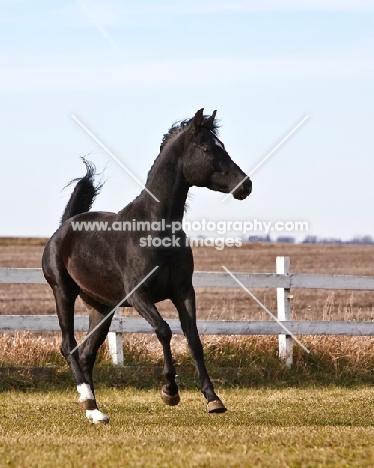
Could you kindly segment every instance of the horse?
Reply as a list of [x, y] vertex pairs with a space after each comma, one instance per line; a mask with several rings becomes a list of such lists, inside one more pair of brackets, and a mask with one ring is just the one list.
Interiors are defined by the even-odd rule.
[[[80, 405], [85, 410], [87, 419], [93, 423], [108, 423], [110, 418], [98, 409], [93, 386], [93, 369], [98, 350], [106, 338], [114, 311], [118, 306], [133, 307], [152, 327], [163, 349], [164, 362], [163, 373], [165, 383], [160, 392], [164, 403], [171, 406], [178, 405], [180, 399], [170, 345], [172, 333], [168, 324], [161, 316], [154, 304], [169, 298], [177, 309], [182, 329], [199, 376], [201, 391], [206, 399], [208, 413], [223, 413], [227, 409], [215, 392], [205, 365], [203, 351], [196, 323], [195, 292], [192, 283], [194, 267], [192, 251], [182, 225], [188, 191], [191, 186], [206, 187], [211, 190], [232, 194], [235, 199], [243, 200], [252, 192], [252, 183], [247, 175], [233, 162], [219, 138], [215, 111], [208, 117], [200, 108], [192, 118], [176, 122], [163, 137], [159, 154], [149, 172], [145, 187], [134, 200], [117, 213], [89, 211], [102, 186], [94, 183], [95, 169], [92, 163], [86, 161], [86, 175], [77, 182], [63, 213], [60, 226], [46, 244], [42, 259], [43, 273], [53, 292], [62, 335], [61, 352], [69, 365], [76, 382]], [[85, 341], [78, 346], [74, 336], [74, 304], [79, 295], [89, 311], [89, 327]], [[108, 229], [77, 229], [77, 226], [92, 226], [96, 223], [107, 223]], [[130, 229], [134, 221], [139, 222], [147, 230]], [[143, 246], [145, 237], [153, 241]], [[118, 229], [125, 224], [129, 229]]]

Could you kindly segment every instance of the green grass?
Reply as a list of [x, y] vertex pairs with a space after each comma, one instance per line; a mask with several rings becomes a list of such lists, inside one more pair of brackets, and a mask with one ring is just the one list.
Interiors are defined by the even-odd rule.
[[85, 420], [84, 413], [75, 402], [78, 394], [73, 390], [36, 390], [24, 392], [13, 390], [0, 392], [0, 466], [15, 467], [150, 467], [315, 467], [334, 466], [365, 467], [374, 466], [373, 427], [374, 392], [370, 387], [362, 386], [354, 389], [334, 387], [329, 388], [239, 389], [219, 388], [219, 394], [230, 410], [222, 415], [207, 415], [204, 400], [199, 391], [186, 390], [181, 392], [182, 403], [177, 407], [167, 407], [160, 401], [158, 388], [140, 389], [98, 388], [97, 395], [101, 409], [111, 417], [110, 425], [92, 425]]
[[[188, 467], [374, 467], [374, 461], [374, 392], [373, 387], [374, 351], [372, 338], [306, 337], [304, 341], [312, 352], [308, 355], [295, 346], [293, 367], [289, 370], [278, 359], [276, 337], [203, 337], [208, 368], [218, 392], [230, 411], [222, 415], [207, 415], [204, 398], [198, 390], [197, 376], [187, 351], [177, 340], [173, 343], [182, 401], [178, 407], [169, 408], [160, 401], [159, 393], [163, 380], [161, 376], [162, 353], [160, 347], [142, 336], [128, 336], [125, 342], [125, 368], [112, 366], [105, 346], [101, 349], [94, 375], [100, 409], [112, 419], [108, 426], [91, 426], [76, 403], [77, 397], [71, 373], [58, 350], [59, 340], [20, 334], [0, 337], [0, 429], [0, 467]], [[52, 376], [45, 381], [28, 366], [47, 366]], [[6, 366], [23, 366], [6, 372]]]

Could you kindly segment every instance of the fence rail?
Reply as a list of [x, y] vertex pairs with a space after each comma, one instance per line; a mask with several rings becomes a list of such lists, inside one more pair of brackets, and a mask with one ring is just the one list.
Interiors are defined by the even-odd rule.
[[[374, 290], [374, 276], [335, 275], [315, 274], [296, 274], [258, 273], [241, 273], [233, 273], [247, 288], [298, 288], [319, 289]], [[41, 269], [35, 268], [0, 268], [0, 283], [17, 284], [47, 284]], [[193, 276], [193, 283], [195, 287], [215, 287], [240, 288], [237, 282], [234, 281], [230, 275], [224, 272], [195, 272]], [[280, 258], [289, 258], [287, 257], [277, 257]]]
[[[291, 320], [291, 288], [355, 290], [374, 290], [374, 277], [368, 276], [323, 275], [315, 274], [290, 274], [290, 257], [276, 257], [276, 273], [234, 273], [235, 277], [247, 288], [277, 288], [277, 305], [278, 319], [293, 335], [329, 335], [374, 336], [374, 322], [322, 321], [301, 321]], [[201, 334], [212, 335], [279, 335], [279, 355], [288, 365], [292, 365], [292, 348], [293, 344], [291, 335], [285, 335], [284, 330], [278, 323], [272, 320], [264, 321], [230, 321], [213, 320], [209, 321], [198, 321], [198, 329]], [[149, 324], [142, 318], [121, 317], [117, 310], [113, 318], [108, 338], [109, 351], [114, 363], [123, 365], [123, 350], [122, 333], [152, 333], [153, 331]], [[51, 331], [59, 331], [57, 316], [41, 315], [0, 315], [0, 330], [17, 331], [23, 330], [34, 331], [46, 330]], [[42, 284], [46, 282], [41, 269], [31, 268], [0, 268], [0, 283], [25, 284]], [[193, 276], [193, 283], [195, 287], [238, 288], [242, 287], [228, 274], [223, 272], [195, 272]], [[88, 331], [88, 316], [75, 316], [75, 331]], [[173, 333], [182, 334], [179, 321], [171, 318], [168, 322]]]
[[[293, 321], [281, 321], [293, 335], [341, 335], [364, 336], [374, 336], [374, 322], [322, 321], [305, 321], [291, 320]], [[284, 333], [284, 329], [277, 322], [270, 320], [262, 321], [197, 320], [199, 333], [207, 335], [278, 335]], [[57, 316], [45, 315], [0, 315], [0, 331], [56, 331], [60, 330]], [[114, 316], [111, 324], [110, 332], [117, 333], [152, 333], [153, 329], [144, 319], [140, 318]], [[75, 331], [85, 333], [88, 329], [88, 316], [75, 316]], [[174, 334], [182, 334], [179, 319], [165, 319]]]

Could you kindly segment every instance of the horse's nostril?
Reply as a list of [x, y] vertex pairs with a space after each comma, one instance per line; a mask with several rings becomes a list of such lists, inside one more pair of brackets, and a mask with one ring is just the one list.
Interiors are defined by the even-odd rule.
[[252, 191], [252, 184], [251, 180], [248, 178], [244, 180], [243, 180], [242, 184], [238, 187], [234, 193], [234, 198], [240, 199], [242, 200], [246, 198]]

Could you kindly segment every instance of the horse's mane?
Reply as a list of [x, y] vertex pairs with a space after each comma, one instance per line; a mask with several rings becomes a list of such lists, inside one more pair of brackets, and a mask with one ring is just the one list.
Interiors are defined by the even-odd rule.
[[[160, 151], [162, 151], [166, 144], [174, 137], [178, 134], [183, 132], [185, 130], [192, 124], [193, 118], [183, 120], [175, 122], [168, 131], [168, 133], [164, 134], [160, 147]], [[208, 128], [214, 135], [218, 137], [219, 124], [215, 118], [213, 122], [208, 120], [210, 116], [204, 115], [204, 122], [202, 123], [202, 127]]]

